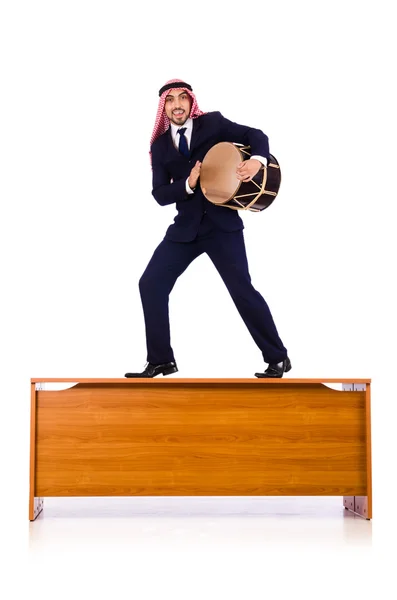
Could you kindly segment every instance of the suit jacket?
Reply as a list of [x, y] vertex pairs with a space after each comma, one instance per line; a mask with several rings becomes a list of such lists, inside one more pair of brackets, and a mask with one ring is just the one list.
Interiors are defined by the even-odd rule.
[[170, 128], [155, 141], [151, 147], [153, 175], [153, 188], [152, 193], [156, 201], [162, 206], [176, 203], [177, 214], [172, 225], [167, 230], [165, 238], [176, 242], [188, 242], [193, 240], [197, 235], [201, 220], [204, 213], [221, 229], [229, 232], [244, 229], [244, 224], [237, 211], [214, 205], [205, 198], [198, 183], [193, 194], [188, 194], [185, 187], [186, 181], [197, 160], [201, 162], [211, 147], [220, 142], [233, 142], [251, 146], [251, 155], [260, 155], [269, 159], [269, 148], [268, 137], [260, 130], [237, 124], [223, 117], [220, 112], [211, 112], [194, 119], [190, 148], [190, 156], [185, 158], [175, 147], [172, 140]]

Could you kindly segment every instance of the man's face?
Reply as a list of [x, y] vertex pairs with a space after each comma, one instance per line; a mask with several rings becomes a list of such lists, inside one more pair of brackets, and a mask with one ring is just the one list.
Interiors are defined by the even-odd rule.
[[165, 102], [165, 111], [168, 118], [177, 126], [182, 126], [189, 117], [192, 102], [188, 93], [179, 89], [172, 89], [168, 91]]

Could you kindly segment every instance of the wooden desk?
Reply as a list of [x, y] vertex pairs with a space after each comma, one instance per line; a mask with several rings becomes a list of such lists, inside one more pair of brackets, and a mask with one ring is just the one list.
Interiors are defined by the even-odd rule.
[[[343, 496], [344, 507], [368, 519], [372, 519], [370, 379], [185, 379], [172, 377], [149, 379], [75, 379], [31, 378], [31, 422], [29, 519], [34, 520], [42, 510], [44, 497], [99, 496]], [[41, 389], [61, 382], [72, 387], [60, 390]], [[343, 383], [343, 390], [330, 389], [326, 384]]]

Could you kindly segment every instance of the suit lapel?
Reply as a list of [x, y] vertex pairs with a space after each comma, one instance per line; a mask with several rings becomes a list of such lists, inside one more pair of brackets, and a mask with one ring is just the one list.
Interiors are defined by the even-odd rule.
[[171, 131], [171, 127], [170, 126], [167, 132], [167, 153], [170, 159], [174, 159], [179, 158], [183, 159], [185, 158], [179, 151], [175, 146], [172, 139]]
[[200, 117], [193, 119], [193, 127], [191, 141], [190, 148], [190, 152], [191, 154], [195, 147], [196, 148], [200, 140], [202, 133], [202, 127], [200, 121]]

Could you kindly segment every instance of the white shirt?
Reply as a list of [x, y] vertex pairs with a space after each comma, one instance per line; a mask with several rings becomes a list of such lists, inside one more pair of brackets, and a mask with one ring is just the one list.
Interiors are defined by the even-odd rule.
[[[188, 148], [190, 149], [192, 133], [193, 129], [193, 119], [188, 118], [182, 127], [187, 129], [184, 133], [187, 140]], [[181, 127], [176, 125], [171, 122], [171, 134], [174, 145], [179, 151], [179, 146], [180, 134], [177, 133]], [[254, 155], [249, 158], [258, 160], [266, 167], [267, 165], [267, 159], [264, 157], [258, 155]], [[186, 190], [188, 194], [192, 194], [195, 192], [190, 188], [187, 178], [186, 183]]]
[[[185, 135], [188, 145], [188, 147], [190, 150], [192, 132], [193, 128], [193, 119], [188, 118], [182, 127], [186, 128]], [[180, 134], [177, 133], [181, 127], [176, 125], [171, 122], [171, 133], [174, 145], [175, 145], [176, 149], [179, 149], [179, 144]]]

